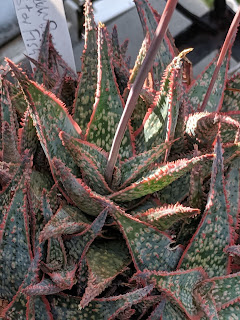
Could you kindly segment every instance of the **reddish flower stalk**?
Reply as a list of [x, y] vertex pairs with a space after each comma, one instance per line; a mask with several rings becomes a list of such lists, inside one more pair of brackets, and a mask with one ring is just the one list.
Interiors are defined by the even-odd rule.
[[165, 34], [172, 15], [175, 9], [178, 0], [168, 0], [160, 20], [150, 47], [131, 89], [120, 121], [115, 134], [109, 156], [106, 171], [105, 178], [109, 185], [111, 184], [113, 171], [119, 151], [120, 145], [126, 129], [129, 120], [135, 107], [136, 103], [145, 80], [153, 64], [154, 60]]
[[229, 29], [222, 48], [218, 59], [217, 64], [215, 69], [209, 86], [207, 91], [200, 109], [200, 111], [204, 111], [205, 109], [210, 96], [216, 80], [218, 76], [218, 74], [224, 59], [228, 50], [237, 31], [238, 26], [240, 21], [240, 7], [239, 7], [237, 12], [236, 13]]

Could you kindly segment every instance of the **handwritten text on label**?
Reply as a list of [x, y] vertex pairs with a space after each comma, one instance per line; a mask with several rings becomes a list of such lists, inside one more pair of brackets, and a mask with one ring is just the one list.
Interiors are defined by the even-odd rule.
[[26, 47], [27, 53], [31, 58], [37, 59], [38, 57], [41, 44], [42, 35], [48, 20], [50, 23], [50, 30], [53, 37], [54, 44], [56, 48], [68, 65], [75, 71], [76, 71], [72, 47], [62, 0], [13, 0], [22, 36]]

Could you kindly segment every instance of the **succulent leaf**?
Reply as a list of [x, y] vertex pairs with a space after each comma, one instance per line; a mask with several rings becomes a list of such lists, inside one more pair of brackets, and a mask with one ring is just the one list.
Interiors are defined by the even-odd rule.
[[8, 209], [10, 203], [16, 191], [16, 190], [19, 186], [23, 173], [25, 170], [30, 160], [29, 160], [28, 156], [25, 156], [25, 157], [15, 173], [11, 180], [7, 185], [0, 193], [0, 208], [1, 214], [0, 219], [0, 223], [2, 223], [2, 221]]
[[35, 81], [41, 84], [44, 83], [45, 85], [45, 76], [46, 72], [45, 72], [39, 68], [39, 65], [43, 66], [46, 69], [48, 69], [49, 65], [49, 57], [50, 39], [51, 35], [50, 34], [50, 25], [49, 21], [46, 25], [44, 32], [43, 32], [41, 45], [38, 57], [37, 66], [34, 76]]
[[58, 135], [60, 130], [64, 130], [72, 136], [76, 137], [80, 137], [81, 131], [77, 124], [76, 124], [68, 113], [63, 103], [59, 100], [51, 93], [45, 91], [45, 89], [27, 78], [16, 65], [9, 61], [8, 62], [21, 85], [28, 100], [32, 118], [42, 146], [47, 157], [50, 162], [52, 158], [56, 156], [66, 163], [75, 173], [77, 170], [76, 165], [71, 159], [68, 152], [64, 147]]
[[[129, 80], [129, 84], [133, 84], [136, 77], [139, 69], [142, 64], [150, 45], [150, 40], [149, 33], [147, 33], [143, 41], [137, 57], [135, 63], [135, 64], [131, 73]], [[134, 112], [132, 117], [134, 118]]]
[[[20, 181], [17, 189], [6, 213], [5, 213], [1, 227], [0, 240], [0, 244], [1, 286], [1, 297], [11, 299], [17, 292], [29, 268], [32, 258], [29, 230], [29, 219], [27, 209], [27, 200], [25, 190], [26, 172]], [[8, 283], [12, 283], [11, 287]]]
[[2, 133], [2, 157], [3, 161], [10, 162], [19, 163], [20, 161], [20, 156], [17, 149], [17, 136], [15, 123], [14, 119], [13, 108], [10, 97], [7, 84], [6, 85], [5, 80], [2, 80], [1, 101], [1, 121], [2, 121], [1, 125]]
[[100, 174], [104, 176], [107, 163], [108, 155], [105, 151], [101, 149], [94, 144], [78, 139], [72, 137], [65, 132], [61, 131], [59, 135], [61, 140], [62, 140], [63, 145], [68, 149], [77, 165], [82, 169], [81, 163], [81, 159], [82, 155], [84, 155], [91, 159], [91, 160], [97, 168]]
[[139, 146], [141, 140], [141, 144], [144, 149], [142, 150], [148, 150], [154, 146], [173, 139], [178, 116], [181, 99], [180, 94], [182, 86], [182, 78], [181, 61], [185, 53], [182, 53], [174, 59], [167, 67], [165, 71], [161, 86], [160, 91], [156, 96], [154, 102], [151, 107], [146, 114], [143, 120], [142, 126], [134, 134]]
[[[196, 307], [193, 295], [194, 290], [199, 283], [207, 277], [203, 269], [199, 268], [194, 269], [190, 269], [186, 271], [181, 270], [169, 273], [165, 272], [150, 272], [146, 271], [144, 274], [144, 277], [148, 277], [153, 280], [156, 280], [156, 288], [160, 291], [165, 292], [167, 296], [183, 310], [190, 319], [197, 319], [198, 317], [199, 311]], [[141, 272], [139, 275], [141, 278]]]
[[240, 319], [239, 317], [240, 313], [240, 303], [238, 302], [234, 303], [236, 304], [230, 305], [230, 306], [223, 309], [218, 312], [219, 320], [232, 319], [230, 318], [234, 319], [235, 318], [236, 320]]
[[34, 312], [34, 316], [33, 320], [53, 320], [53, 317], [50, 311], [50, 305], [46, 297], [42, 296], [40, 297], [29, 297], [29, 299], [32, 304]]
[[46, 256], [47, 265], [46, 263], [47, 268], [51, 269], [52, 270], [58, 270], [62, 268], [60, 267], [65, 267], [67, 262], [67, 258], [65, 249], [63, 241], [61, 237], [57, 237], [59, 238], [50, 238], [48, 241], [47, 258]]
[[216, 307], [218, 311], [227, 307], [234, 304], [235, 303], [240, 300], [239, 294], [240, 292], [240, 285], [239, 278], [240, 274], [239, 272], [237, 273], [231, 274], [224, 276], [216, 277], [203, 281], [202, 285], [212, 285], [211, 290], [211, 294], [213, 298], [216, 305]]
[[74, 120], [78, 123], [82, 130], [84, 135], [93, 110], [93, 108], [97, 86], [97, 66], [98, 62], [97, 43], [97, 32], [93, 14], [92, 2], [87, 0], [85, 3], [85, 42], [82, 59], [82, 70], [76, 94], [76, 98], [74, 102], [73, 111], [74, 115], [73, 116]]
[[229, 223], [230, 221], [228, 212], [225, 188], [225, 184], [223, 174], [223, 162], [220, 138], [218, 137], [215, 148], [216, 157], [213, 164], [212, 171], [211, 185], [208, 197], [207, 205], [203, 216], [199, 226], [182, 256], [178, 266], [184, 269], [193, 268], [202, 266], [211, 278], [213, 276], [223, 275], [229, 272], [230, 265], [229, 264], [229, 260], [228, 255], [222, 251], [226, 246], [232, 244], [232, 231]]
[[[124, 243], [117, 241], [110, 241], [106, 242], [100, 242], [92, 245], [89, 249], [86, 255], [89, 273], [88, 280], [88, 284], [84, 294], [80, 303], [80, 306], [83, 308], [92, 300], [107, 288], [111, 283], [114, 278], [119, 274], [124, 271], [131, 260], [127, 248]], [[101, 268], [98, 267], [101, 266]]]
[[108, 213], [108, 209], [104, 209], [93, 222], [93, 223], [81, 233], [73, 236], [69, 239], [65, 241], [65, 244], [69, 259], [69, 263], [72, 262], [80, 264], [84, 257], [89, 247], [94, 240], [100, 233], [105, 222]]
[[165, 305], [165, 306], [162, 317], [163, 320], [186, 320], [186, 314], [181, 311], [178, 306], [170, 301], [167, 301]]
[[83, 231], [88, 226], [90, 222], [82, 212], [76, 208], [68, 205], [63, 205], [65, 206], [60, 207], [56, 213], [49, 221], [44, 227], [40, 235], [41, 242], [49, 238], [69, 234], [78, 233]]
[[40, 283], [34, 284], [29, 286], [24, 289], [24, 293], [30, 296], [38, 296], [54, 294], [58, 293], [62, 291], [62, 288], [58, 287], [52, 280], [48, 279], [45, 279], [39, 282]]
[[239, 157], [236, 157], [230, 164], [227, 175], [226, 180], [226, 192], [230, 210], [229, 213], [232, 218], [232, 227], [236, 230], [238, 226], [240, 214], [240, 198], [239, 194], [240, 186], [240, 164]]
[[151, 170], [146, 176], [122, 190], [119, 191], [109, 196], [109, 199], [119, 202], [127, 202], [132, 200], [137, 199], [148, 194], [158, 191], [164, 188], [174, 181], [182, 176], [196, 165], [205, 160], [212, 159], [212, 154], [208, 154], [202, 156], [196, 157], [189, 160], [187, 159], [182, 159], [175, 162], [170, 162], [165, 165], [160, 165], [155, 169]]
[[129, 72], [128, 67], [121, 53], [121, 52], [118, 39], [117, 27], [118, 26], [114, 25], [112, 35], [112, 39], [111, 43], [112, 43], [113, 54], [113, 58], [112, 63], [113, 63], [114, 71], [118, 85], [119, 90], [121, 94], [122, 95], [127, 85], [129, 78]]
[[51, 299], [52, 312], [54, 317], [58, 318], [67, 319], [75, 317], [80, 320], [94, 319], [103, 320], [112, 320], [121, 312], [142, 300], [150, 293], [153, 287], [152, 285], [134, 291], [124, 295], [116, 296], [108, 298], [96, 299], [90, 302], [88, 306], [83, 309], [78, 307], [80, 300], [74, 297], [65, 295], [60, 296], [54, 296]]
[[204, 113], [195, 113], [189, 116], [186, 122], [186, 136], [191, 139], [192, 143], [197, 143], [203, 146], [207, 147], [212, 145], [219, 131], [221, 136], [222, 141], [230, 143], [235, 141], [240, 125], [238, 121], [235, 120], [228, 116], [218, 114], [213, 112], [209, 113], [208, 111]]
[[148, 172], [152, 165], [157, 161], [160, 163], [163, 162], [166, 150], [170, 145], [170, 143], [163, 143], [158, 146], [151, 149], [135, 156], [129, 159], [126, 159], [121, 165], [121, 175], [122, 177], [121, 188], [123, 188], [142, 177], [146, 172]]
[[71, 173], [69, 169], [59, 160], [55, 158], [53, 160], [53, 164], [60, 181], [63, 187], [68, 199], [74, 203], [79, 209], [89, 214], [89, 215], [96, 216], [106, 207], [111, 206], [111, 202], [106, 198], [95, 193], [86, 185], [83, 182], [80, 178], [78, 179], [73, 175]]
[[[87, 141], [94, 143], [99, 147], [104, 149], [105, 151], [109, 152], [112, 144], [116, 129], [123, 111], [124, 105], [123, 99], [121, 98], [114, 74], [111, 58], [111, 54], [109, 47], [109, 42], [107, 32], [105, 27], [99, 25], [98, 47], [99, 62], [98, 81], [96, 98], [91, 117], [87, 130], [86, 137]], [[132, 144], [131, 129], [129, 126], [121, 143], [120, 154], [123, 159], [131, 157], [133, 154], [134, 148]]]
[[24, 155], [23, 154], [26, 149], [30, 150], [30, 154], [34, 154], [37, 149], [37, 141], [38, 141], [35, 127], [34, 126], [32, 118], [31, 118], [29, 109], [25, 112], [24, 117], [22, 123], [22, 128], [19, 129], [18, 134], [19, 137], [18, 148], [20, 155]]
[[129, 215], [124, 213], [119, 210], [114, 216], [126, 241], [134, 263], [136, 269], [143, 271], [144, 269], [153, 270], [166, 270], [170, 271], [175, 269], [182, 253], [182, 249], [179, 247], [172, 249], [169, 247], [173, 242], [170, 237], [166, 234], [161, 232], [157, 229]]
[[223, 94], [227, 79], [228, 63], [229, 65], [230, 54], [227, 54], [222, 65], [210, 97], [205, 110], [200, 110], [200, 108], [206, 93], [216, 66], [217, 57], [215, 57], [211, 63], [205, 69], [190, 86], [188, 89], [188, 97], [191, 104], [191, 110], [188, 112], [190, 113], [198, 111], [202, 111], [215, 112], [219, 111], [223, 98]]
[[162, 231], [164, 231], [170, 228], [173, 224], [182, 219], [186, 219], [186, 218], [194, 216], [200, 213], [200, 211], [201, 210], [188, 207], [185, 207], [179, 204], [175, 204], [177, 205], [170, 205], [162, 207], [155, 208], [152, 208], [143, 213], [138, 214], [134, 216], [136, 218], [142, 221], [144, 221], [148, 223]]
[[[165, 35], [164, 39], [161, 45], [158, 53], [155, 59], [153, 70], [154, 78], [155, 90], [159, 90], [160, 84], [159, 82], [162, 77], [164, 71], [169, 64], [175, 56], [175, 51], [174, 53], [175, 48], [173, 48], [171, 43], [169, 40], [167, 35]], [[149, 32], [150, 38], [152, 39], [158, 24], [158, 18], [155, 14], [154, 10], [149, 4], [147, 0], [134, 0], [135, 4], [138, 11], [139, 16], [145, 35]]]

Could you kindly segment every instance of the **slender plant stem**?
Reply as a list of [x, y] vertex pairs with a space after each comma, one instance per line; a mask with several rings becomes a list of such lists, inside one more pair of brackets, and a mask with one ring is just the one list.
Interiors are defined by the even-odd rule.
[[[236, 13], [229, 29], [222, 48], [218, 59], [217, 64], [215, 69], [209, 86], [207, 91], [200, 109], [200, 111], [204, 111], [211, 94], [213, 88], [216, 81], [223, 61], [225, 57], [228, 50], [232, 43], [232, 41], [237, 31], [238, 26], [240, 21], [240, 7], [239, 7], [237, 12]], [[217, 112], [219, 111], [218, 109]]]
[[146, 56], [136, 78], [130, 91], [128, 97], [124, 110], [116, 131], [113, 141], [108, 160], [105, 176], [107, 182], [111, 186], [112, 176], [113, 172], [119, 150], [121, 142], [123, 137], [129, 120], [135, 107], [136, 103], [145, 80], [151, 67], [152, 67], [154, 60], [159, 48], [167, 30], [168, 25], [177, 4], [178, 0], [168, 0], [158, 25], [152, 41]]

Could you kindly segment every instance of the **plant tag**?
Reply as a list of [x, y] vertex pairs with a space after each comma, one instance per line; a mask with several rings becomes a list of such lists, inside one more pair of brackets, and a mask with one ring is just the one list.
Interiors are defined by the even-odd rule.
[[39, 52], [41, 44], [42, 35], [48, 21], [50, 21], [50, 30], [53, 37], [53, 42], [56, 49], [69, 66], [76, 72], [76, 68], [74, 58], [71, 41], [69, 33], [66, 19], [62, 0], [13, 0], [22, 36], [26, 47], [27, 53], [30, 57], [36, 60], [38, 59]]

